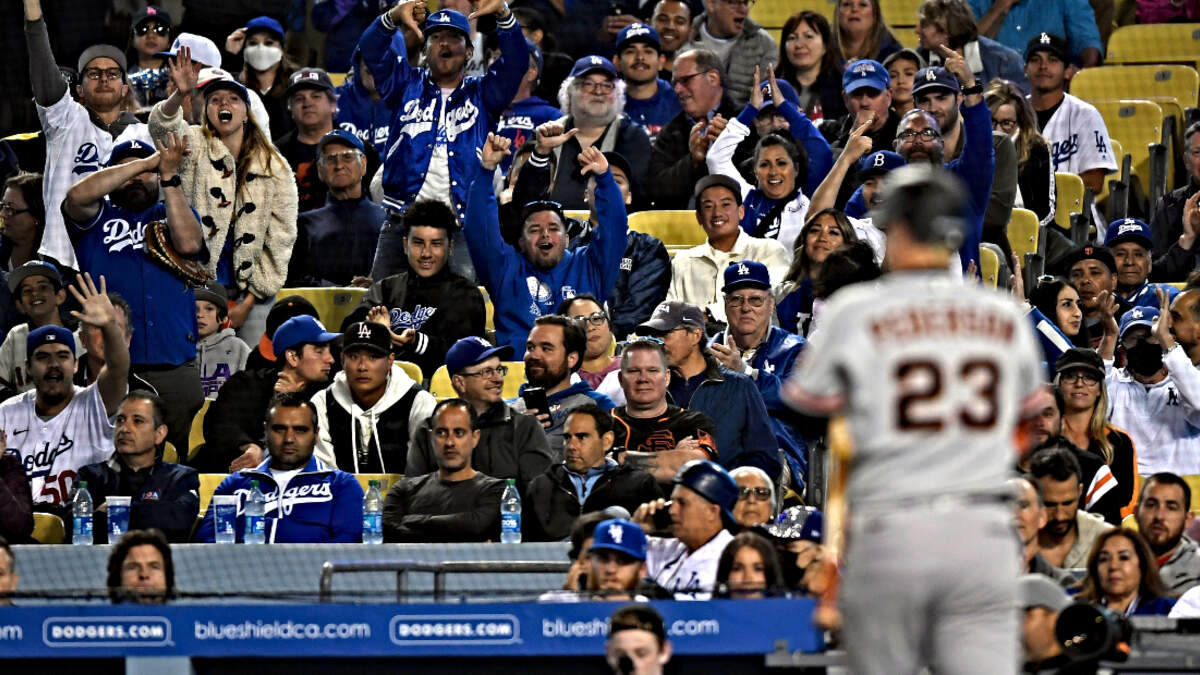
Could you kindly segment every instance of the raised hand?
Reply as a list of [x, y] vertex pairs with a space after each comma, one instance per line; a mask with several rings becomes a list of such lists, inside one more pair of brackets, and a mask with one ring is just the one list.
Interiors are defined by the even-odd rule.
[[1179, 242], [1182, 249], [1190, 251], [1195, 242], [1198, 232], [1200, 232], [1200, 190], [1189, 198], [1185, 203], [1182, 216], [1183, 233], [1180, 237]]
[[510, 154], [511, 139], [489, 132], [487, 139], [482, 148], [481, 164], [485, 170], [492, 171], [497, 167], [504, 157]]
[[474, 19], [483, 15], [495, 14], [506, 17], [509, 12], [507, 4], [504, 0], [479, 0], [474, 11], [469, 14], [468, 19]]
[[845, 148], [843, 152], [847, 159], [856, 160], [871, 151], [873, 146], [873, 141], [870, 137], [865, 135], [875, 120], [874, 114], [867, 114], [863, 122], [851, 132]]
[[705, 133], [705, 126], [704, 122], [697, 122], [692, 128], [689, 134], [689, 154], [694, 163], [704, 164], [709, 143]]
[[717, 113], [709, 123], [706, 133], [706, 137], [710, 144], [717, 139], [717, 138], [727, 125], [728, 120], [721, 115]]
[[1161, 285], [1156, 288], [1156, 293], [1160, 306], [1160, 316], [1154, 327], [1154, 331], [1164, 352], [1170, 351], [1176, 345], [1176, 341], [1171, 330], [1172, 322], [1170, 311], [1170, 297], [1168, 291]]
[[415, 34], [418, 40], [424, 40], [417, 16], [419, 12], [423, 18], [427, 9], [426, 0], [408, 0], [395, 5], [389, 12], [389, 16], [393, 23], [405, 26]]
[[594, 146], [589, 146], [580, 153], [578, 159], [582, 167], [580, 171], [581, 175], [585, 175], [591, 172], [598, 176], [608, 171], [609, 165], [607, 159], [599, 149]]
[[246, 30], [243, 26], [233, 31], [226, 39], [225, 48], [228, 53], [236, 55], [243, 49], [246, 38]]
[[68, 286], [71, 292], [79, 303], [83, 311], [72, 310], [71, 314], [77, 319], [91, 326], [101, 328], [116, 320], [116, 311], [107, 295], [105, 276], [101, 276], [98, 290], [89, 273], [84, 273], [78, 286], [74, 285]]
[[564, 132], [564, 126], [561, 122], [551, 121], [539, 125], [535, 130], [535, 152], [544, 156], [554, 149], [562, 145], [578, 133], [578, 127]]
[[966, 63], [964, 56], [958, 52], [949, 48], [946, 44], [942, 44], [937, 46], [943, 57], [943, 67], [954, 75], [962, 87], [972, 86], [975, 82], [974, 75]]
[[172, 82], [181, 96], [190, 95], [196, 88], [200, 69], [200, 65], [191, 59], [190, 47], [181, 46], [177, 55], [169, 60], [170, 77]]
[[1012, 255], [1012, 292], [1014, 297], [1019, 301], [1023, 303], [1026, 299], [1020, 256], [1015, 251]]
[[761, 88], [760, 68], [756, 64], [754, 73], [753, 86], [750, 93], [749, 103], [757, 109], [762, 109], [764, 100]]
[[778, 85], [774, 71], [774, 64], [770, 64], [767, 70], [768, 81], [771, 89], [772, 101], [778, 110], [785, 100], [785, 99]]
[[164, 142], [156, 139], [155, 143], [158, 150], [157, 154], [159, 159], [158, 168], [160, 175], [169, 178], [175, 176], [184, 155], [188, 154], [187, 139], [173, 132], [169, 132]]

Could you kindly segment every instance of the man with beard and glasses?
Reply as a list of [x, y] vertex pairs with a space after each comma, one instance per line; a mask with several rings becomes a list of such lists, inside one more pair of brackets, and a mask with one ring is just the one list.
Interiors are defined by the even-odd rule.
[[1146, 539], [1157, 559], [1158, 569], [1167, 595], [1177, 596], [1200, 584], [1200, 547], [1184, 532], [1191, 526], [1194, 517], [1190, 510], [1191, 502], [1191, 490], [1187, 482], [1177, 475], [1167, 472], [1159, 472], [1147, 478], [1143, 486], [1135, 513], [1139, 531]]
[[[1120, 348], [1124, 355], [1124, 367], [1119, 369], [1106, 364], [1106, 381], [1109, 403], [1109, 418], [1112, 424], [1126, 430], [1137, 449], [1137, 474], [1142, 475], [1164, 472], [1187, 475], [1200, 473], [1200, 454], [1196, 451], [1200, 440], [1200, 374], [1171, 333], [1170, 313], [1160, 316], [1160, 309], [1136, 306], [1121, 317], [1118, 336]], [[1106, 361], [1114, 356], [1108, 346], [1108, 353], [1100, 351]]]
[[472, 466], [472, 454], [479, 440], [478, 418], [474, 407], [464, 399], [452, 398], [439, 402], [430, 417], [435, 448], [436, 471], [418, 476], [410, 476], [397, 482], [388, 492], [384, 503], [383, 524], [385, 542], [474, 542], [497, 541], [500, 535], [500, 500], [506, 481], [476, 471]]
[[524, 358], [527, 382], [521, 386], [522, 395], [530, 386], [543, 388], [549, 410], [528, 409], [524, 397], [513, 402], [513, 409], [518, 412], [537, 416], [541, 420], [550, 444], [552, 455], [557, 463], [563, 456], [565, 425], [568, 414], [575, 408], [588, 403], [594, 403], [607, 412], [616, 406], [610, 398], [597, 392], [577, 375], [586, 351], [586, 334], [578, 322], [563, 316], [550, 315], [537, 318], [528, 336]]
[[123, 339], [116, 310], [107, 296], [105, 278], [100, 276], [100, 288], [96, 287], [88, 273], [81, 278], [81, 288], [69, 287], [83, 309], [71, 312], [79, 321], [103, 330], [106, 346], [106, 362], [95, 383], [86, 387], [76, 387], [71, 380], [77, 364], [74, 336], [62, 326], [43, 326], [32, 331], [27, 340], [28, 370], [34, 382], [34, 389], [0, 404], [0, 428], [7, 437], [7, 450], [19, 457], [29, 478], [34, 503], [64, 513], [80, 467], [107, 459], [113, 444], [114, 428], [110, 420], [126, 393], [129, 364], [129, 352]]
[[[477, 149], [484, 144], [487, 134], [511, 102], [528, 67], [528, 47], [520, 28], [504, 0], [482, 0], [471, 18], [495, 14], [500, 54], [482, 77], [466, 77], [466, 70], [474, 55], [468, 16], [448, 8], [429, 14], [421, 28], [416, 15], [424, 14], [425, 0], [406, 0], [389, 9], [366, 29], [358, 47], [383, 101], [393, 109], [391, 148], [382, 168], [383, 206], [399, 216], [419, 198], [441, 201], [452, 207], [460, 221], [466, 218], [467, 191], [477, 170]], [[413, 31], [423, 42], [426, 69], [417, 67], [391, 45], [400, 24]]]
[[654, 7], [651, 17], [651, 23], [660, 36], [662, 63], [659, 73], [659, 77], [669, 82], [673, 74], [675, 57], [691, 39], [691, 8], [688, 2], [681, 0], [660, 0]]
[[1105, 523], [1101, 516], [1085, 512], [1079, 505], [1083, 489], [1079, 462], [1070, 450], [1060, 447], [1048, 447], [1036, 452], [1030, 462], [1030, 474], [1037, 483], [1046, 513], [1046, 522], [1038, 534], [1040, 552], [1045, 562], [1056, 567], [1069, 568], [1083, 568], [1088, 556], [1098, 536], [1114, 526]]
[[494, 302], [497, 345], [511, 345], [517, 358], [525, 353], [527, 336], [536, 318], [553, 313], [560, 302], [579, 293], [592, 293], [601, 303], [607, 299], [617, 280], [627, 243], [627, 221], [622, 195], [604, 154], [595, 145], [582, 149], [575, 172], [595, 174], [594, 207], [597, 222], [590, 243], [574, 251], [567, 251], [565, 220], [561, 204], [551, 201], [536, 201], [525, 205], [520, 216], [521, 227], [517, 250], [506, 243], [501, 235], [492, 173], [509, 151], [510, 140], [490, 133], [480, 159], [483, 170], [471, 185], [468, 213], [464, 223], [464, 231], [475, 270]]
[[77, 62], [79, 86], [72, 93], [60, 72], [52, 50], [40, 0], [24, 0], [25, 35], [29, 57], [30, 83], [46, 142], [46, 154], [43, 189], [44, 203], [48, 205], [40, 252], [71, 268], [82, 269], [76, 260], [59, 206], [71, 185], [81, 176], [102, 168], [114, 146], [127, 141], [138, 140], [148, 145], [152, 143], [147, 126], [122, 108], [129, 90], [126, 75], [127, 62], [124, 53], [114, 45], [96, 44], [84, 50]]
[[191, 421], [205, 400], [196, 361], [198, 336], [194, 294], [190, 285], [146, 254], [144, 241], [155, 221], [165, 221], [169, 241], [181, 255], [198, 258], [202, 263], [207, 255], [199, 219], [181, 188], [179, 165], [188, 149], [185, 139], [169, 134], [156, 153], [153, 146], [136, 141], [115, 146], [108, 167], [84, 177], [67, 192], [62, 208], [81, 268], [106, 278], [110, 288], [130, 304], [132, 333], [129, 351], [134, 371], [151, 385], [165, 401], [168, 440], [177, 448], [186, 448]]

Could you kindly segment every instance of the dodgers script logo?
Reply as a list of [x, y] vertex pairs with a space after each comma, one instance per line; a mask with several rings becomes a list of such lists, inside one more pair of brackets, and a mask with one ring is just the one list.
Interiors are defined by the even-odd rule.
[[64, 435], [60, 439], [56, 447], [51, 448], [49, 442], [44, 442], [34, 451], [27, 453], [21, 453], [23, 465], [27, 476], [32, 479], [48, 475], [57, 457], [70, 453], [74, 445], [74, 440]]
[[423, 327], [425, 323], [432, 319], [437, 311], [437, 307], [427, 307], [419, 304], [410, 312], [397, 308], [393, 308], [390, 312], [390, 319], [393, 331], [399, 331], [410, 328], [415, 330], [419, 330]]
[[470, 99], [466, 99], [461, 106], [447, 112], [445, 129], [446, 141], [452, 143], [456, 140], [458, 136], [474, 127], [478, 116], [479, 110]]
[[[324, 503], [332, 501], [332, 496], [330, 484], [326, 482], [299, 486], [290, 486], [283, 494], [281, 500], [277, 490], [265, 495], [265, 504], [264, 513], [271, 513], [277, 511], [285, 516], [290, 514], [295, 506], [301, 504]], [[250, 489], [236, 489], [235, 494], [239, 496], [239, 514], [243, 511], [250, 494]]]
[[430, 131], [432, 127], [437, 100], [431, 100], [425, 108], [420, 108], [420, 99], [413, 99], [405, 103], [402, 114], [398, 121], [401, 125], [400, 134], [414, 138], [423, 133]]
[[1069, 138], [1052, 144], [1052, 157], [1056, 170], [1066, 163], [1078, 152], [1079, 148], [1078, 134], [1071, 134]]
[[140, 222], [136, 224], [131, 224], [123, 219], [111, 219], [102, 224], [103, 237], [102, 244], [107, 247], [109, 253], [116, 253], [130, 247], [134, 250], [144, 249], [144, 235], [146, 223]]
[[75, 154], [72, 172], [77, 175], [82, 175], [94, 172], [98, 169], [99, 161], [99, 155], [98, 150], [95, 144], [89, 142], [80, 145]]

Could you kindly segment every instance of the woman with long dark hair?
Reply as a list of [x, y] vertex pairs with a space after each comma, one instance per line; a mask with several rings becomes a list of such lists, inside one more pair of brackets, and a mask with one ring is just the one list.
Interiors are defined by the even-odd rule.
[[1105, 532], [1098, 537], [1089, 555], [1086, 567], [1087, 571], [1079, 598], [1086, 601], [1103, 605], [1113, 612], [1127, 616], [1166, 616], [1176, 601], [1165, 596], [1156, 561], [1143, 537], [1136, 531], [1117, 528]]
[[718, 562], [716, 585], [718, 597], [745, 599], [762, 598], [784, 587], [782, 572], [778, 555], [773, 545], [760, 535], [749, 532], [742, 532], [734, 537], [726, 546]]
[[1028, 209], [1036, 213], [1043, 227], [1049, 225], [1054, 216], [1057, 195], [1049, 144], [1039, 131], [1034, 113], [1027, 99], [1013, 83], [1005, 80], [994, 80], [986, 86], [984, 96], [992, 115], [993, 130], [1008, 134], [1013, 140], [1018, 152], [1018, 189], [1015, 206]]
[[779, 48], [779, 58], [775, 71], [776, 76], [794, 87], [800, 100], [799, 108], [812, 120], [837, 119], [845, 115], [847, 111], [842, 93], [842, 57], [833, 36], [832, 28], [825, 16], [806, 9], [790, 17], [782, 30], [783, 41]]
[[43, 199], [43, 178], [41, 173], [21, 172], [5, 180], [3, 195], [0, 204], [0, 263], [6, 271], [10, 271], [28, 262], [39, 258], [38, 253], [45, 225], [45, 207]]
[[814, 283], [824, 262], [833, 251], [844, 245], [858, 241], [857, 233], [843, 212], [830, 208], [811, 215], [796, 241], [792, 264], [783, 281], [776, 285], [774, 292], [777, 299], [776, 313], [781, 329], [801, 335], [807, 335], [814, 299]]

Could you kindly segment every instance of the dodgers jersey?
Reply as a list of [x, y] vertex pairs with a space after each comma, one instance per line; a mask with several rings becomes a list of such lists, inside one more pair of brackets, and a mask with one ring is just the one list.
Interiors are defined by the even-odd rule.
[[1098, 110], [1081, 99], [1065, 93], [1063, 101], [1042, 130], [1042, 134], [1050, 144], [1051, 159], [1055, 171], [1077, 174], [1094, 169], [1104, 169], [1107, 173], [1118, 170], [1106, 125]]
[[723, 528], [719, 533], [691, 554], [682, 542], [674, 538], [649, 537], [646, 562], [647, 568], [647, 577], [660, 587], [675, 594], [676, 600], [710, 600], [716, 583], [718, 565], [722, 552], [734, 536]]
[[824, 311], [821, 329], [813, 335], [787, 391], [800, 408], [823, 414], [843, 411], [850, 423], [854, 446], [846, 494], [856, 508], [868, 504], [893, 509], [897, 499], [1000, 492], [1016, 455], [1014, 432], [1027, 399], [1041, 383], [1041, 354], [1028, 321], [1018, 306], [1005, 295], [975, 286], [964, 286], [937, 270], [889, 274], [878, 285], [860, 284], [837, 291]]
[[107, 413], [96, 383], [85, 387], [75, 386], [73, 398], [60, 413], [46, 420], [35, 412], [34, 402], [37, 391], [30, 391], [0, 403], [0, 427], [7, 433], [7, 449], [18, 456], [30, 481], [33, 501], [59, 505], [67, 502], [78, 470], [86, 465], [107, 460], [113, 451], [114, 428]]

